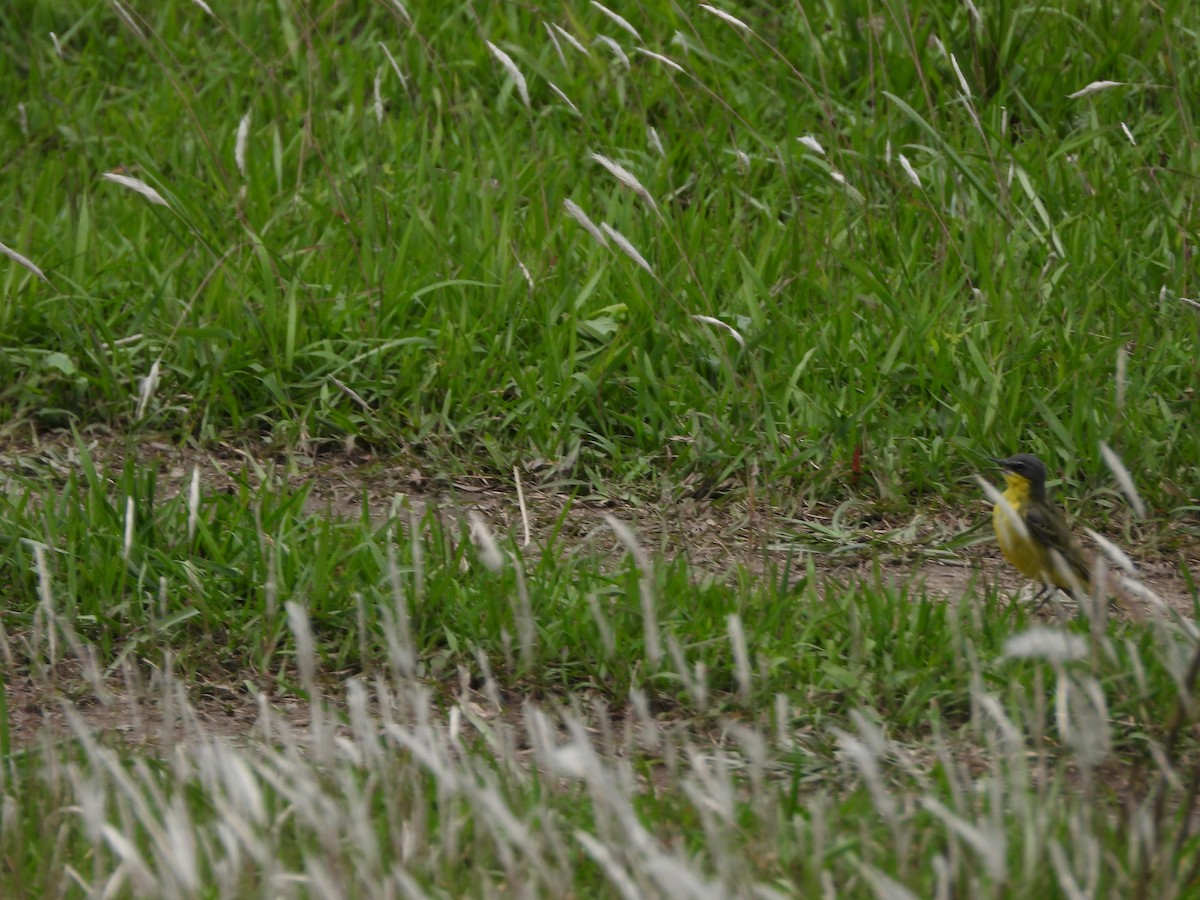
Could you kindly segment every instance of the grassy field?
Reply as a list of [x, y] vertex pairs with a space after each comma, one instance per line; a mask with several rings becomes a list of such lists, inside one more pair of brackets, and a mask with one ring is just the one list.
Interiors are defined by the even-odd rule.
[[[1193, 567], [1200, 554], [1200, 326], [1195, 245], [1200, 235], [1200, 10], [1190, 0], [1037, 2], [558, 3], [61, 2], [0, 8], [0, 475], [0, 652], [0, 896], [182, 897], [990, 897], [1195, 896], [1200, 889], [1200, 763], [1194, 695], [1200, 660]], [[1140, 565], [1116, 610], [1082, 597], [1034, 617], [985, 540], [987, 459], [1024, 450], [1047, 460], [1066, 506]], [[958, 565], [938, 590], [927, 579], [935, 561]]]

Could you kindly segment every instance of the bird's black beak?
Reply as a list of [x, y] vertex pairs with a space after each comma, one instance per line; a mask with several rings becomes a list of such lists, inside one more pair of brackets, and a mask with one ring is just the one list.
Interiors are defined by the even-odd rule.
[[990, 461], [1003, 470], [1008, 465], [1009, 461], [1007, 458], [1001, 458], [989, 457]]

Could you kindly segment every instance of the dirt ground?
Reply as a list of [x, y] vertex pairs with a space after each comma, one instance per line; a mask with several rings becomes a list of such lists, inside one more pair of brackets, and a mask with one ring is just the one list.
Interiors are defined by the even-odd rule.
[[[733, 577], [739, 566], [757, 574], [781, 570], [790, 556], [793, 567], [813, 562], [820, 576], [839, 582], [858, 578], [911, 587], [953, 603], [979, 592], [987, 582], [1016, 597], [1033, 591], [1002, 559], [991, 536], [987, 499], [977, 494], [962, 511], [928, 510], [907, 521], [886, 521], [816, 506], [784, 510], [745, 498], [712, 502], [684, 498], [636, 504], [581, 496], [515, 472], [512, 479], [431, 477], [415, 468], [394, 466], [365, 452], [350, 450], [319, 454], [256, 455], [244, 446], [222, 444], [202, 449], [180, 448], [164, 441], [146, 440], [133, 445], [99, 431], [82, 438], [96, 466], [119, 471], [131, 453], [139, 466], [156, 466], [163, 500], [185, 491], [196, 468], [206, 493], [234, 490], [240, 484], [294, 489], [309, 484], [308, 508], [314, 515], [360, 518], [365, 502], [372, 517], [384, 517], [398, 494], [420, 511], [433, 507], [448, 521], [460, 521], [469, 509], [479, 512], [497, 532], [511, 534], [531, 556], [556, 527], [560, 542], [592, 555], [624, 555], [603, 517], [609, 513], [630, 525], [652, 555], [687, 558], [695, 569], [713, 577]], [[62, 736], [67, 726], [64, 701], [94, 729], [137, 745], [167, 746], [182, 723], [162, 689], [129, 670], [98, 685], [74, 664], [54, 673], [31, 673], [14, 663], [11, 653], [5, 661], [10, 736], [16, 747]], [[10, 494], [43, 485], [53, 491], [80, 463], [78, 447], [70, 433], [0, 438], [0, 483]], [[249, 737], [260, 714], [260, 701], [245, 690], [220, 685], [190, 685], [187, 695], [191, 709], [209, 733]], [[1142, 581], [1178, 613], [1190, 619], [1194, 607], [1186, 585], [1178, 575], [1178, 557], [1136, 556]], [[1124, 595], [1118, 602], [1118, 615], [1139, 617], [1156, 613], [1145, 601]], [[305, 715], [301, 702], [284, 698], [271, 700], [274, 712], [299, 723]], [[1200, 547], [1192, 546], [1184, 554], [1191, 570], [1200, 569]]]

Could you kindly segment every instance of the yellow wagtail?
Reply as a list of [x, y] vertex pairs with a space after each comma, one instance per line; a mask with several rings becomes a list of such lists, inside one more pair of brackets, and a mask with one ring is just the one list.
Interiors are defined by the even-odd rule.
[[[1047, 470], [1041, 460], [1030, 454], [1020, 454], [1009, 458], [995, 460], [1003, 472], [1007, 486], [1003, 497], [1011, 511], [998, 502], [993, 509], [993, 525], [1003, 555], [1021, 573], [1040, 582], [1042, 586], [1034, 599], [1048, 595], [1057, 587], [1071, 594], [1074, 590], [1089, 591], [1090, 573], [1082, 549], [1072, 534], [1062, 511], [1046, 497]], [[1025, 528], [1013, 520], [1014, 515]]]

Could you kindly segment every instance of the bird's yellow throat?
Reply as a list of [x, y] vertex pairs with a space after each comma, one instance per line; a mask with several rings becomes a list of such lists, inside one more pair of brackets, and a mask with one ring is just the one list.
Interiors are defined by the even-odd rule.
[[1019, 513], [1028, 501], [1031, 493], [1031, 482], [1023, 476], [1010, 472], [1004, 474], [1007, 486], [1003, 496], [1014, 510]]

